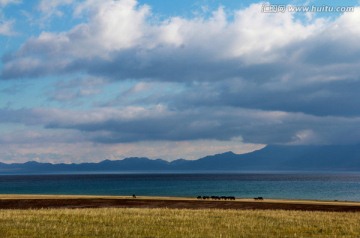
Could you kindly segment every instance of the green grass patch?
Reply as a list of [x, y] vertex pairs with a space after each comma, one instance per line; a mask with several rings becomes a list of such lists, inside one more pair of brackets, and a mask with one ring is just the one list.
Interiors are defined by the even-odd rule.
[[202, 210], [168, 209], [103, 208], [99, 209], [55, 209], [33, 210], [0, 210], [0, 237], [107, 237], [196, 237], [360, 237], [360, 213], [314, 212], [295, 211], [231, 210]]

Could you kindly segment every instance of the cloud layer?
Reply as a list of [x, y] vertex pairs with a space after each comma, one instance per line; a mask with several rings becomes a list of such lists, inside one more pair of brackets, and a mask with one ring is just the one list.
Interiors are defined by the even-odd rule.
[[[61, 144], [76, 141], [106, 145], [130, 143], [142, 143], [202, 141], [230, 141], [240, 137], [241, 143], [266, 144], [351, 144], [360, 143], [360, 109], [358, 105], [360, 84], [360, 15], [358, 9], [334, 18], [318, 18], [306, 19], [293, 13], [273, 14], [261, 13], [262, 2], [230, 13], [221, 7], [209, 15], [189, 17], [174, 16], [160, 20], [153, 13], [150, 6], [138, 4], [135, 0], [103, 1], [52, 1], [51, 5], [40, 4], [38, 10], [56, 12], [59, 7], [66, 5], [72, 6], [72, 16], [83, 21], [64, 32], [48, 31], [28, 39], [18, 50], [4, 56], [0, 79], [6, 80], [50, 78], [73, 78], [55, 83], [54, 89], [47, 93], [47, 99], [61, 103], [107, 94], [105, 85], [134, 85], [128, 89], [120, 90], [112, 99], [93, 103], [91, 107], [82, 109], [41, 107], [17, 109], [7, 108], [1, 109], [0, 123], [16, 123], [31, 128], [42, 128], [38, 140], [60, 142], [50, 138], [53, 133], [64, 134]], [[13, 134], [0, 137], [0, 143], [17, 142], [17, 134]]]

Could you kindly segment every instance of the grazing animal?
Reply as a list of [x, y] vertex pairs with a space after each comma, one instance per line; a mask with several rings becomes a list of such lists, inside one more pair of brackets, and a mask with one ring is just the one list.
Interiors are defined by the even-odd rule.
[[[233, 196], [197, 196], [197, 199], [202, 199], [206, 200], [204, 199], [220, 200], [235, 200], [235, 197]], [[253, 198], [256, 199], [257, 201], [257, 198]]]
[[134, 198], [136, 198], [136, 195], [134, 194], [131, 196]]

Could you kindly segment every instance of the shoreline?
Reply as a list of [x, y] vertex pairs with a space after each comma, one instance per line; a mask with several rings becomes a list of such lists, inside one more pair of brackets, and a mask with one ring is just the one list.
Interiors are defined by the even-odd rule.
[[360, 202], [336, 201], [302, 200], [276, 199], [266, 199], [259, 201], [249, 198], [237, 198], [233, 201], [227, 200], [198, 199], [194, 197], [168, 197], [146, 196], [137, 196], [135, 199], [130, 196], [108, 196], [86, 195], [54, 195], [0, 194], [0, 209], [35, 209], [52, 208], [56, 209], [67, 208], [73, 209], [82, 208], [163, 208], [186, 209], [224, 209], [247, 210], [291, 210], [314, 211], [360, 212]]

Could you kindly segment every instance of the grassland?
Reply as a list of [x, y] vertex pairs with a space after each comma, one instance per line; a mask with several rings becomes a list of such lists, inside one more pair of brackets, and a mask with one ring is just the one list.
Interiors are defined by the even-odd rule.
[[96, 209], [51, 209], [29, 210], [0, 210], [0, 237], [107, 237], [230, 237], [360, 237], [360, 213], [292, 211], [274, 210], [231, 210], [205, 209], [199, 210], [158, 208], [154, 209], [141, 208], [98, 208]]

